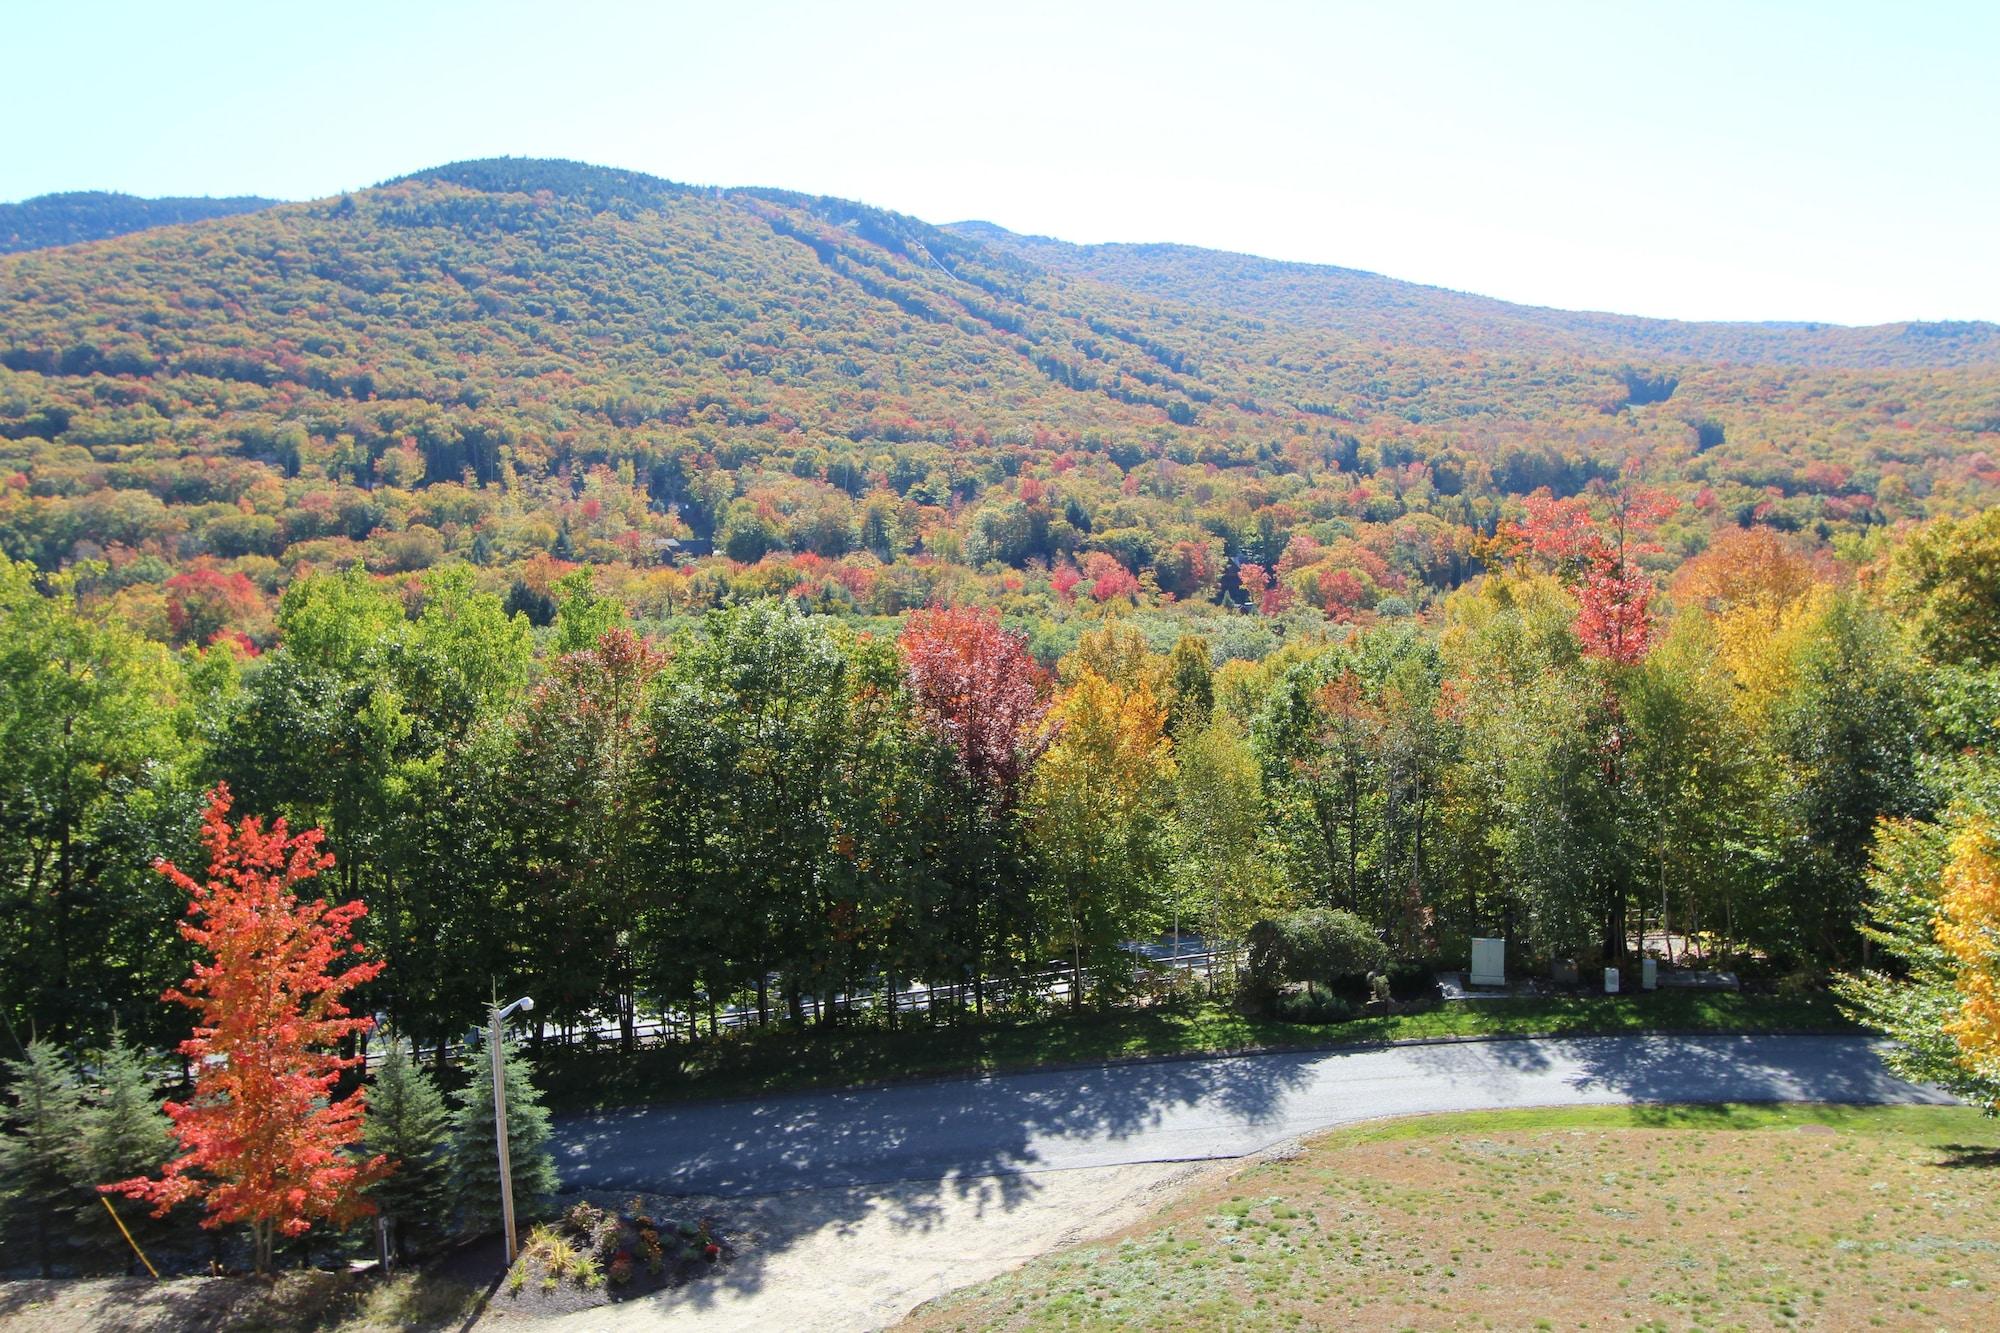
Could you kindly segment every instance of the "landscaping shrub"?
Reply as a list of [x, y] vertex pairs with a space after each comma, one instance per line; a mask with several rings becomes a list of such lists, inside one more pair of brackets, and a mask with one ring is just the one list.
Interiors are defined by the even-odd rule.
[[1368, 975], [1388, 969], [1388, 950], [1370, 927], [1356, 915], [1340, 910], [1310, 909], [1255, 923], [1248, 933], [1247, 973], [1241, 992], [1246, 1005], [1254, 1012], [1272, 1013], [1287, 983], [1311, 983], [1332, 992], [1345, 991], [1357, 999], [1366, 997]]
[[1392, 999], [1404, 1002], [1436, 998], [1438, 991], [1435, 973], [1439, 969], [1427, 960], [1406, 959], [1392, 962], [1386, 973]]
[[1310, 1025], [1324, 1025], [1345, 1022], [1358, 1016], [1359, 1010], [1353, 1002], [1316, 983], [1307, 983], [1302, 987], [1285, 991], [1277, 998], [1275, 1016], [1286, 1022]]

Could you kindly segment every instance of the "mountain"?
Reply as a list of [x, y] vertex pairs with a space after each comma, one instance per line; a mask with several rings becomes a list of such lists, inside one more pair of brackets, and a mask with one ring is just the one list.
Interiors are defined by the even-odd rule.
[[0, 204], [0, 254], [63, 246], [124, 235], [145, 229], [236, 215], [271, 207], [278, 201], [254, 197], [209, 198], [201, 197], [143, 198], [114, 192], [70, 192], [38, 196], [21, 202]]
[[1238, 570], [1255, 563], [1278, 584], [1270, 605], [1343, 618], [1408, 613], [1479, 569], [1484, 540], [1537, 487], [1564, 494], [1625, 477], [1683, 499], [1662, 563], [1700, 548], [1715, 522], [1763, 523], [1823, 544], [1890, 522], [2000, 503], [2000, 373], [1991, 325], [1948, 331], [1675, 324], [1518, 307], [1368, 275], [1169, 247], [1074, 247], [969, 224], [949, 229], [853, 202], [767, 189], [707, 189], [572, 162], [497, 159], [447, 165], [349, 195], [0, 258], [0, 552], [78, 574], [83, 590], [164, 637], [186, 638], [194, 589], [231, 579], [230, 623], [257, 639], [260, 607], [303, 565], [410, 573], [461, 560], [540, 615], [551, 577], [584, 560], [645, 618], [667, 617], [726, 598], [780, 590], [829, 610], [888, 615], [942, 596], [989, 601], [1028, 621], [1062, 622], [1074, 600], [1139, 601], [1144, 615], [1207, 616], [1240, 601]]
[[1912, 321], [1869, 327], [1793, 322], [1687, 322], [1526, 306], [1332, 266], [1275, 261], [1247, 255], [1166, 244], [1073, 244], [1044, 237], [1019, 235], [985, 221], [949, 224], [951, 233], [980, 241], [1048, 269], [1135, 292], [1228, 311], [1261, 321], [1363, 334], [1394, 343], [1465, 349], [1508, 344], [1597, 357], [1656, 357], [1759, 364], [1854, 368], [1988, 365], [2000, 363], [2000, 324], [1982, 321]]

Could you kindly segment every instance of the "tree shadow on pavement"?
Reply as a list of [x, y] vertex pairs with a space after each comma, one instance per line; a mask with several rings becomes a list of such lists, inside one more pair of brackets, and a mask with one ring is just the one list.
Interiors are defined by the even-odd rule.
[[[885, 1207], [899, 1229], [923, 1232], [938, 1225], [949, 1202], [957, 1212], [1018, 1209], [1040, 1191], [1034, 1172], [1130, 1162], [1128, 1141], [1195, 1109], [1249, 1126], [1275, 1121], [1288, 1091], [1310, 1078], [1303, 1059], [1212, 1059], [1123, 1065], [900, 1086], [644, 1108], [559, 1120], [555, 1148], [567, 1187], [595, 1192], [635, 1191], [693, 1196], [749, 1221], [759, 1240], [710, 1279], [685, 1288], [675, 1299], [701, 1303], [721, 1290], [756, 1291], [766, 1279], [767, 1260], [807, 1234], [853, 1226]], [[1188, 1157], [1205, 1157], [1196, 1132]], [[782, 1208], [767, 1206], [771, 1196], [783, 1196]]]
[[1904, 1082], [1885, 1067], [1868, 1038], [1757, 1035], [1753, 1036], [1624, 1036], [1495, 1041], [1429, 1048], [1425, 1061], [1440, 1075], [1499, 1100], [1487, 1104], [1502, 1105], [1521, 1085], [1521, 1075], [1537, 1075], [1544, 1090], [1552, 1076], [1562, 1089], [1564, 1101], [1583, 1103], [1693, 1104], [1735, 1102], [1812, 1102], [1832, 1104], [1955, 1104], [1949, 1094]]
[[1626, 1037], [1443, 1044], [1339, 1054], [1310, 1053], [1120, 1065], [879, 1088], [644, 1108], [561, 1121], [557, 1136], [558, 1160], [571, 1187], [697, 1195], [721, 1217], [742, 1216], [759, 1235], [730, 1265], [674, 1298], [701, 1305], [726, 1292], [757, 1292], [767, 1280], [769, 1261], [806, 1236], [886, 1217], [898, 1229], [920, 1233], [938, 1226], [948, 1210], [980, 1217], [1029, 1205], [1043, 1188], [1036, 1174], [1059, 1169], [1233, 1156], [1296, 1134], [1379, 1115], [1564, 1104], [1680, 1104], [1801, 1101], [1834, 1103], [1949, 1102], [1949, 1097], [1895, 1079], [1863, 1038]]

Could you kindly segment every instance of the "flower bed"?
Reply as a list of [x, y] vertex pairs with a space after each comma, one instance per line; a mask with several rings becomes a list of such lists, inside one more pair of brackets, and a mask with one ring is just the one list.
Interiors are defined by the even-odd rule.
[[503, 1308], [554, 1314], [652, 1294], [707, 1277], [731, 1258], [728, 1245], [711, 1217], [674, 1218], [649, 1208], [642, 1199], [633, 1198], [621, 1209], [586, 1201], [575, 1202], [554, 1221], [537, 1225], [523, 1239], [520, 1254], [494, 1301]]

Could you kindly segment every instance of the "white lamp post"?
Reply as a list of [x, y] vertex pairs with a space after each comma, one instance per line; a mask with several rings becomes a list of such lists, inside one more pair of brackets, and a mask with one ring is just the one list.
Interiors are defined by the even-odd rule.
[[490, 1011], [489, 1040], [499, 1173], [503, 1213], [506, 1261], [510, 1267], [517, 1257], [517, 1239], [512, 1188], [503, 1069], [503, 1025], [506, 1018], [516, 1011], [529, 1012], [534, 1008], [532, 997], [523, 997], [504, 1007], [494, 1004]]

